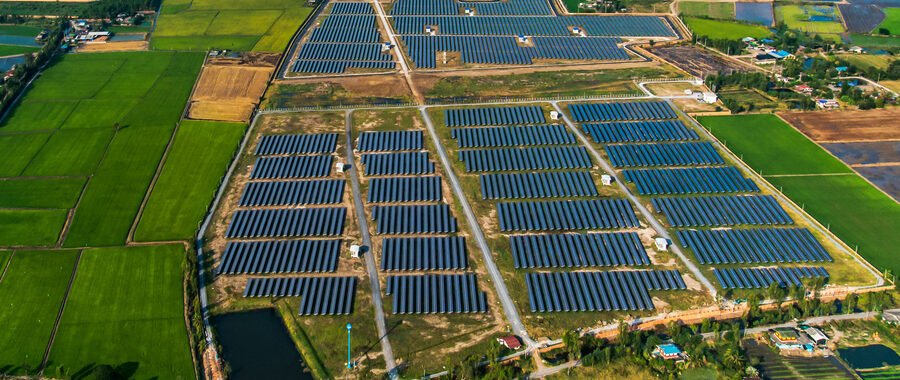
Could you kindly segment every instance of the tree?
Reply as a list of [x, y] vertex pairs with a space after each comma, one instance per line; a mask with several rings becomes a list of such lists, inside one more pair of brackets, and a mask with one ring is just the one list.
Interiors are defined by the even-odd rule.
[[569, 360], [578, 360], [581, 356], [581, 342], [579, 338], [579, 334], [572, 330], [568, 330], [570, 331], [566, 331], [562, 338], [563, 343], [567, 352]]
[[845, 299], [842, 305], [844, 312], [848, 314], [853, 313], [856, 309], [858, 302], [858, 295], [850, 293]]
[[500, 356], [501, 345], [495, 340], [492, 340], [488, 347], [488, 350], [486, 354], [488, 362], [491, 363], [496, 363]]

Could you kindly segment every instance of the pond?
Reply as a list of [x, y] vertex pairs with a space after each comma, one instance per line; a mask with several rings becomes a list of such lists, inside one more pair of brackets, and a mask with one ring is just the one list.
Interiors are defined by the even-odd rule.
[[839, 356], [854, 369], [859, 370], [882, 367], [888, 365], [900, 365], [900, 355], [888, 347], [880, 344], [858, 347], [838, 349]]
[[278, 313], [273, 309], [261, 309], [250, 311], [225, 314], [213, 318], [212, 323], [216, 331], [216, 337], [222, 348], [221, 357], [232, 368], [228, 378], [234, 380], [249, 379], [314, 379], [306, 369], [305, 365]]

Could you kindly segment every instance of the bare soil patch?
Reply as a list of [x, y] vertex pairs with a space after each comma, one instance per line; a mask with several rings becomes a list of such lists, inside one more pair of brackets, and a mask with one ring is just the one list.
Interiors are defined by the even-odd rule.
[[779, 113], [778, 115], [794, 126], [813, 140], [819, 142], [842, 142], [892, 140], [900, 140], [900, 130], [897, 126], [897, 121], [900, 116], [900, 108], [887, 108], [874, 110], [855, 111], [817, 112], [793, 112]]
[[708, 74], [714, 74], [720, 72], [726, 73], [751, 71], [749, 67], [740, 64], [699, 48], [691, 46], [673, 46], [650, 50], [653, 54], [665, 60], [686, 71], [692, 75], [702, 77]]
[[149, 41], [123, 41], [121, 42], [112, 42], [104, 43], [86, 44], [78, 47], [78, 52], [84, 53], [97, 52], [135, 51], [146, 51], [149, 47]]
[[245, 56], [239, 59], [214, 59], [207, 62], [202, 71], [191, 101], [189, 117], [195, 119], [230, 121], [248, 121], [252, 111], [259, 102], [267, 87], [269, 79], [274, 71], [277, 55], [267, 54], [254, 54]]

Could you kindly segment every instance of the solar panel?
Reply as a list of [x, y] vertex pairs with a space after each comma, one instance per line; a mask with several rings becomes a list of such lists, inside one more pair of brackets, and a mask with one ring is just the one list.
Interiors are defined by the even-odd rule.
[[701, 264], [773, 263], [816, 262], [832, 262], [832, 258], [821, 244], [815, 238], [809, 230], [798, 228], [760, 228], [741, 230], [730, 229], [718, 230], [691, 230], [677, 231], [676, 234], [685, 247], [692, 250]]
[[633, 227], [638, 227], [639, 223], [629, 202], [622, 199], [605, 199], [601, 200], [531, 202], [505, 202], [497, 204], [500, 228], [501, 231], [540, 231], [563, 230], [607, 229], [615, 229]]
[[650, 260], [637, 234], [633, 232], [619, 233], [563, 234], [533, 235], [515, 235], [510, 237], [511, 250], [516, 268], [567, 268], [609, 266], [633, 266], [650, 265]]
[[250, 278], [246, 284], [243, 297], [300, 297], [299, 315], [344, 315], [351, 314], [356, 285], [356, 277], [268, 277], [264, 278]]
[[564, 272], [526, 273], [526, 284], [531, 311], [536, 313], [551, 312], [592, 311], [648, 310], [655, 308], [648, 291], [663, 290], [681, 290], [686, 288], [679, 271], [622, 271], [600, 272]]
[[[393, 314], [468, 313], [487, 313], [487, 305], [486, 294], [477, 287], [475, 274], [450, 274], [448, 275], [429, 275], [389, 276], [386, 295], [392, 296]], [[437, 288], [443, 290], [438, 292]]]
[[382, 241], [382, 253], [381, 270], [386, 271], [440, 270], [460, 270], [468, 268], [465, 238], [461, 237], [433, 237], [425, 238], [418, 237], [414, 238], [387, 238]]
[[269, 240], [249, 242], [228, 242], [217, 272], [221, 274], [258, 274], [281, 273], [322, 272], [332, 272], [336, 270], [342, 240]]
[[653, 198], [651, 201], [654, 209], [664, 214], [673, 227], [731, 226], [740, 225], [762, 225], [793, 224], [793, 220], [771, 195], [753, 195], [751, 196], [718, 196], [667, 198]]
[[822, 278], [828, 279], [829, 274], [823, 267], [772, 267], [768, 268], [714, 268], [713, 272], [723, 289], [753, 289], [768, 288], [771, 284], [776, 283], [781, 287], [798, 286], [803, 286], [803, 279]]

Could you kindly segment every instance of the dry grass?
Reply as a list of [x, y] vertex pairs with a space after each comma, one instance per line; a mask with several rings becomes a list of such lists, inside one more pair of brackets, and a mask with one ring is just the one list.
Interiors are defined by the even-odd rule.
[[276, 68], [268, 62], [254, 62], [245, 64], [235, 60], [221, 60], [204, 66], [192, 98], [189, 118], [198, 119], [228, 121], [248, 121], [253, 110], [266, 90], [269, 79]]
[[123, 41], [121, 42], [112, 42], [104, 43], [86, 44], [78, 47], [78, 52], [84, 53], [97, 52], [106, 52], [129, 51], [145, 51], [149, 49], [149, 41]]

